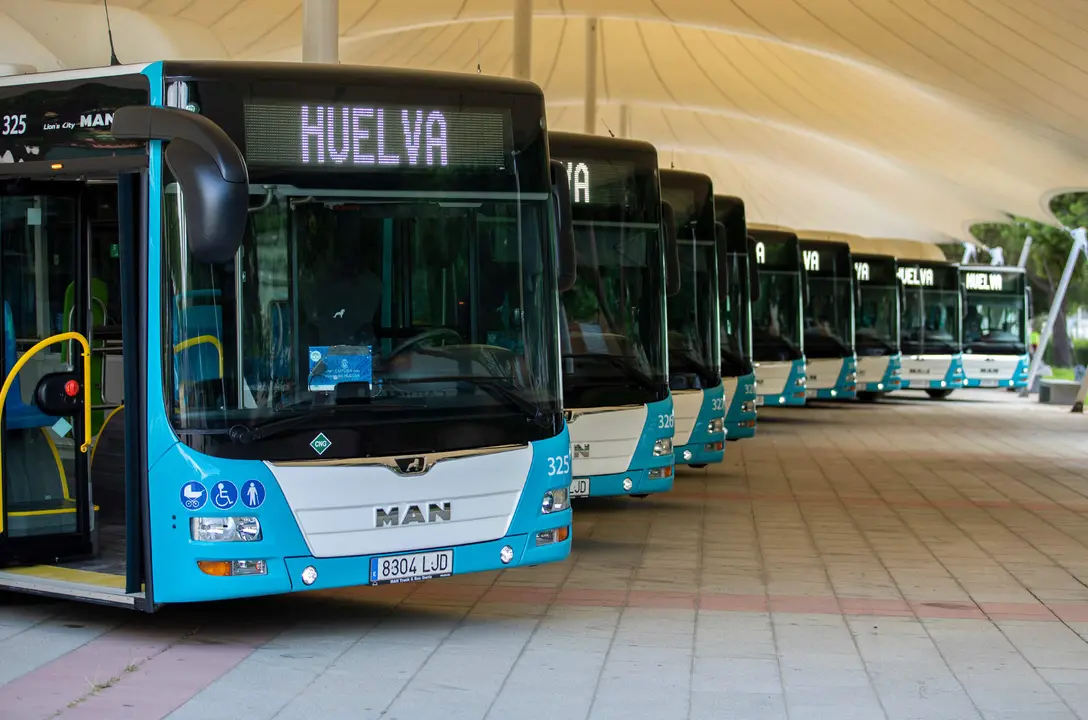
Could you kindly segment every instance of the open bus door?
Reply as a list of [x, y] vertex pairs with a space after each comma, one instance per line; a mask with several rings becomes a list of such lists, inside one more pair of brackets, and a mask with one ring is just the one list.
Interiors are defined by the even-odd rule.
[[135, 327], [129, 315], [137, 311], [133, 239], [142, 225], [140, 214], [144, 157], [127, 159], [128, 168], [74, 161], [61, 170], [25, 168], [19, 178], [0, 178], [0, 295], [3, 299], [4, 324], [0, 360], [3, 371], [0, 462], [0, 587], [104, 603], [137, 606], [144, 600], [140, 523], [130, 526], [129, 515], [141, 505], [140, 466], [129, 462], [132, 452], [128, 445], [142, 434], [126, 432], [124, 412], [126, 382], [137, 356], [125, 327]]
[[[153, 611], [147, 477], [147, 351], [147, 259], [150, 194], [162, 190], [149, 184], [148, 154], [0, 165], [0, 287], [4, 316], [0, 365], [0, 588]], [[162, 156], [186, 195], [185, 213], [189, 250], [199, 262], [224, 262], [236, 257], [248, 208], [248, 176], [241, 153], [219, 127], [192, 112], [128, 105], [115, 111], [112, 132], [115, 138], [170, 141]]]

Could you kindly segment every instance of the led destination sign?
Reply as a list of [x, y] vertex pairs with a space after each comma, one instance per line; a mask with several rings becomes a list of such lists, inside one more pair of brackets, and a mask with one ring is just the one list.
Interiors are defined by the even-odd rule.
[[933, 268], [915, 267], [900, 267], [898, 270], [898, 276], [904, 285], [924, 287], [933, 287], [935, 283], [935, 272]]
[[469, 111], [430, 107], [408, 107], [404, 106], [259, 103], [245, 105], [246, 163], [255, 166], [290, 166], [315, 169], [382, 170], [472, 169], [481, 170], [507, 170], [512, 136], [508, 112]]
[[999, 273], [973, 272], [965, 272], [964, 276], [966, 289], [970, 290], [985, 291], [995, 291], [1000, 292], [1003, 288], [1003, 276]]
[[637, 195], [636, 169], [633, 163], [569, 159], [553, 156], [557, 160], [562, 163], [566, 170], [573, 203], [577, 205], [604, 205], [617, 206], [626, 204]]
[[856, 279], [860, 282], [869, 282], [871, 277], [871, 270], [869, 262], [854, 262]]
[[757, 240], [755, 244], [755, 259], [757, 264], [768, 269], [784, 270], [798, 272], [798, 264], [797, 247], [792, 242], [773, 240], [769, 241]]

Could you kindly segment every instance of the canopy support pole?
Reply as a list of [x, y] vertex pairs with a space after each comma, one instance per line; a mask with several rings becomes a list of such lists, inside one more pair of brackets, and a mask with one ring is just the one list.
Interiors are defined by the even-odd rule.
[[631, 137], [630, 122], [630, 107], [626, 104], [621, 104], [619, 110], [619, 137], [627, 139]]
[[1029, 255], [1030, 248], [1033, 242], [1033, 238], [1029, 235], [1025, 239], [1018, 262], [1018, 268], [1025, 268]]
[[303, 62], [338, 63], [339, 21], [339, 0], [303, 0], [303, 31], [302, 54]]
[[514, 0], [514, 44], [513, 75], [514, 79], [531, 80], [532, 38], [532, 27], [533, 13], [532, 0]]
[[1033, 357], [1029, 369], [1026, 387], [1019, 392], [1020, 397], [1028, 396], [1034, 380], [1037, 375], [1057, 317], [1057, 310], [1062, 306], [1079, 254], [1083, 252], [1088, 259], [1088, 230], [1083, 227], [1068, 231], [1074, 241], [1042, 333], [1039, 344]]
[[584, 132], [588, 134], [595, 134], [597, 122], [597, 82], [598, 28], [599, 22], [597, 18], [590, 17], [586, 19], [585, 30], [585, 91], [584, 114]]
[[973, 245], [969, 243], [963, 243], [964, 251], [961, 261], [961, 265], [969, 264], [976, 254], [976, 251]]

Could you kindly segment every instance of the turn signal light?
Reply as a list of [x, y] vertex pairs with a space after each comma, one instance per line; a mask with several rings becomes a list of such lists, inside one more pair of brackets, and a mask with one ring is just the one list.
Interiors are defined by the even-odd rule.
[[265, 560], [245, 560], [211, 561], [198, 560], [197, 564], [201, 571], [210, 576], [225, 577], [251, 575], [267, 575], [267, 564]]

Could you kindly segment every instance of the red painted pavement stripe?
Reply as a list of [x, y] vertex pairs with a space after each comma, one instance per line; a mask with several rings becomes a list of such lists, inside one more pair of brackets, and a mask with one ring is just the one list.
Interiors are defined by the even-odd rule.
[[[121, 680], [59, 715], [66, 720], [159, 720], [175, 710], [241, 662], [274, 636], [275, 632], [262, 630], [243, 636], [217, 628], [203, 630], [191, 638], [182, 641], [147, 661], [132, 672], [124, 673]], [[215, 642], [209, 644], [199, 642], [203, 637]]]
[[113, 678], [123, 675], [127, 667], [141, 663], [162, 652], [181, 637], [182, 632], [130, 627], [116, 629], [106, 633], [65, 655], [0, 687], [0, 715], [6, 720], [36, 720], [54, 715], [91, 691], [95, 685], [107, 683]]

